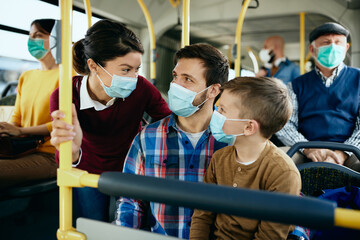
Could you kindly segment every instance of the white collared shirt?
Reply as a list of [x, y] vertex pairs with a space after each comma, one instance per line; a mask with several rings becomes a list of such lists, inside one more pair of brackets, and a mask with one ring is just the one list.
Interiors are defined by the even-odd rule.
[[103, 104], [95, 100], [91, 99], [91, 98], [88, 91], [87, 86], [88, 75], [85, 75], [82, 80], [80, 90], [80, 110], [88, 109], [93, 107], [96, 111], [100, 111], [105, 109], [113, 105], [116, 99], [117, 98], [113, 98], [106, 103], [106, 105]]

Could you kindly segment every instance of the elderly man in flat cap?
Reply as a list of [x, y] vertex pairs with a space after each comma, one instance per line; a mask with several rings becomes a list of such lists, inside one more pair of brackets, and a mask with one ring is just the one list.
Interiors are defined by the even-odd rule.
[[[301, 141], [327, 141], [344, 143], [360, 147], [360, 119], [359, 115], [360, 89], [360, 70], [345, 65], [343, 61], [349, 46], [347, 42], [349, 31], [342, 26], [336, 23], [326, 23], [312, 30], [309, 37], [310, 43], [309, 50], [315, 60], [315, 69], [293, 80], [289, 87], [293, 102], [293, 113], [289, 121], [282, 130], [276, 134], [283, 143], [289, 146]], [[353, 154], [338, 150], [335, 151], [327, 149], [304, 149], [302, 152], [306, 157], [294, 160], [296, 164], [309, 160], [316, 162], [331, 162], [346, 166], [360, 172], [360, 162]]]

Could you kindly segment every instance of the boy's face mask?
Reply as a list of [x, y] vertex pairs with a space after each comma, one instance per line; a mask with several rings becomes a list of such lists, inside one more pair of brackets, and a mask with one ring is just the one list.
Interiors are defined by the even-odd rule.
[[115, 75], [112, 75], [105, 69], [99, 64], [98, 64], [108, 75], [112, 77], [112, 80], [110, 88], [106, 86], [98, 75], [96, 74], [97, 78], [100, 80], [101, 84], [105, 91], [107, 95], [113, 98], [123, 98], [123, 99], [129, 96], [133, 91], [136, 87], [137, 83], [137, 77], [134, 78], [130, 77], [119, 76], [114, 74]]
[[[318, 63], [324, 67], [330, 69], [337, 67], [345, 58], [346, 50], [346, 48], [344, 47], [333, 43], [328, 45], [319, 47], [317, 49], [318, 49], [317, 58], [316, 58]], [[315, 45], [313, 46], [316, 48]]]
[[188, 117], [192, 115], [197, 111], [198, 111], [200, 106], [204, 104], [208, 99], [208, 98], [200, 104], [197, 107], [192, 104], [197, 94], [199, 94], [203, 92], [209, 88], [210, 86], [203, 90], [197, 93], [183, 87], [175, 83], [171, 83], [170, 88], [168, 92], [169, 107], [171, 111], [177, 115], [177, 116]]
[[250, 119], [228, 119], [217, 111], [215, 110], [212, 115], [212, 117], [210, 123], [210, 129], [212, 134], [217, 141], [226, 143], [232, 145], [233, 145], [235, 141], [237, 136], [241, 136], [245, 134], [244, 133], [227, 135], [223, 131], [223, 126], [226, 120], [227, 121], [244, 121], [242, 122], [250, 121]]
[[49, 51], [49, 50], [44, 48], [44, 39], [35, 39], [29, 38], [28, 41], [28, 50], [30, 54], [34, 57], [39, 60], [43, 58]]

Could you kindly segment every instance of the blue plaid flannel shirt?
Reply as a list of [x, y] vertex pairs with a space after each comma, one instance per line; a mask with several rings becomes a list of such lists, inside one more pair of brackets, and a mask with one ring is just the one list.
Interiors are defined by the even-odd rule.
[[[163, 119], [147, 126], [136, 136], [132, 144], [125, 161], [123, 172], [128, 173], [155, 177], [167, 179], [175, 179], [184, 181], [199, 182], [203, 182], [203, 177], [213, 154], [217, 150], [226, 146], [226, 144], [218, 142], [213, 137], [208, 128], [203, 134], [196, 145], [195, 150], [186, 134], [176, 127], [175, 115], [171, 115]], [[193, 209], [152, 202], [148, 203], [138, 200], [131, 199], [123, 197], [117, 210], [115, 222], [118, 225], [140, 229], [143, 228], [146, 221], [146, 216], [149, 206], [152, 214], [150, 222], [152, 232], [189, 239], [191, 220]]]

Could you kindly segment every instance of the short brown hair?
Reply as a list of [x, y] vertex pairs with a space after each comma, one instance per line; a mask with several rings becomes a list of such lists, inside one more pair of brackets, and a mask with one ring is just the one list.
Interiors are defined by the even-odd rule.
[[275, 78], [259, 77], [238, 77], [226, 83], [221, 87], [222, 91], [227, 90], [231, 93], [237, 95], [241, 100], [240, 118], [253, 119], [259, 123], [260, 127], [260, 132], [265, 138], [269, 138], [286, 124], [291, 114], [292, 110], [291, 98], [286, 87], [282, 81]]
[[227, 81], [228, 77], [229, 67], [227, 58], [217, 49], [209, 44], [202, 43], [192, 44], [193, 45], [186, 46], [177, 51], [174, 58], [174, 64], [176, 65], [179, 59], [186, 58], [192, 59], [197, 58], [204, 62], [205, 72], [206, 85], [207, 87], [213, 84], [219, 83], [221, 85]]

